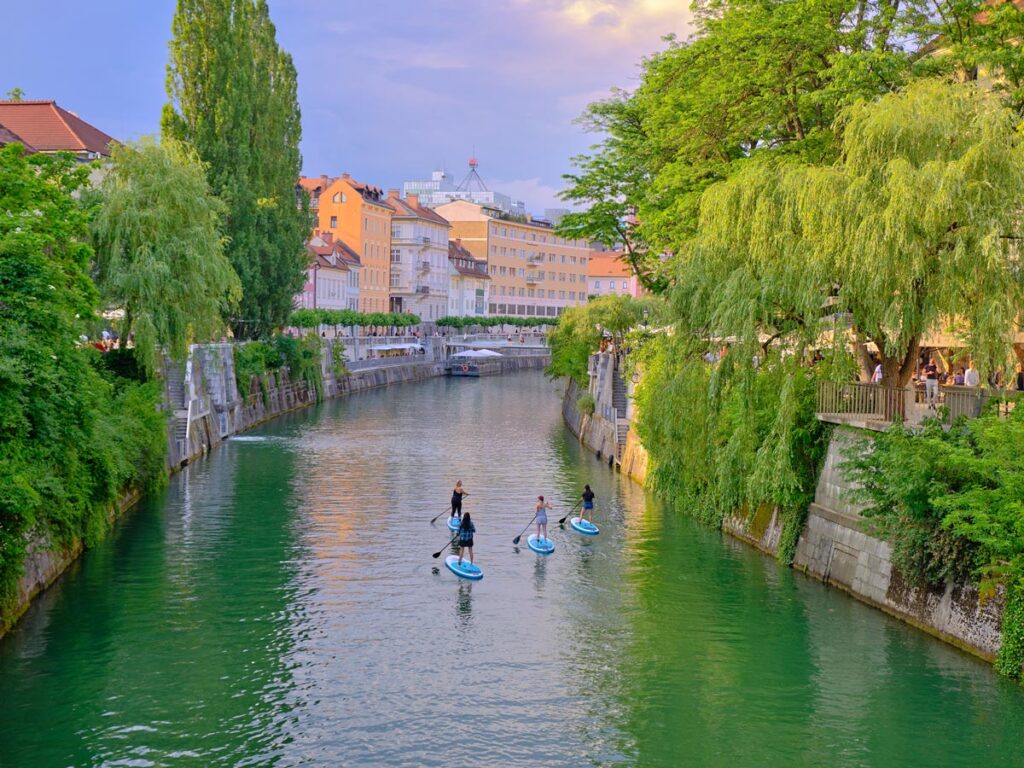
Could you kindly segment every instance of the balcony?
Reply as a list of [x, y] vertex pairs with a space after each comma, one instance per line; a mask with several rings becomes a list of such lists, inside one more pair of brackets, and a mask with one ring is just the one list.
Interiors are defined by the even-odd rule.
[[431, 265], [430, 261], [420, 261], [418, 264], [418, 269], [421, 273], [424, 272], [429, 272], [431, 269]]
[[426, 295], [430, 293], [430, 288], [426, 285], [417, 285], [416, 288], [416, 294]]
[[532, 285], [536, 285], [544, 280], [544, 272], [528, 272], [526, 275], [526, 280], [527, 284]]
[[901, 389], [860, 382], [838, 383], [823, 380], [818, 384], [816, 417], [825, 422], [851, 425], [869, 429], [884, 430], [891, 423], [901, 421], [910, 426], [920, 425], [927, 417], [937, 417], [943, 425], [948, 425], [961, 416], [972, 418], [979, 416], [990, 398], [996, 398], [996, 412], [1002, 416], [1008, 413], [1020, 402], [1018, 393], [963, 386], [940, 386], [934, 403], [929, 403], [925, 391], [914, 386]]
[[533, 254], [529, 256], [528, 261], [529, 266], [534, 267], [544, 264], [544, 257], [537, 254]]

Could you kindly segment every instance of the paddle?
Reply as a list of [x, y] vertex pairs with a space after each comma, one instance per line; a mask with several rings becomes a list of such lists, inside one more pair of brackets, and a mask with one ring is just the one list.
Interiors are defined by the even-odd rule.
[[[435, 523], [438, 518], [447, 512], [450, 512], [452, 508], [450, 503], [444, 510], [433, 518], [430, 522], [431, 526]], [[464, 494], [467, 496], [470, 494]]]
[[533, 517], [526, 527], [524, 528], [522, 532], [513, 539], [513, 545], [518, 545], [520, 541], [521, 537], [530, 527], [533, 523], [537, 516], [537, 512]]
[[582, 499], [573, 507], [567, 515], [558, 521], [558, 525], [564, 525], [565, 522], [582, 503]]
[[439, 558], [442, 553], [455, 543], [459, 536], [458, 532], [442, 549], [437, 552], [433, 553], [432, 557], [435, 559]]

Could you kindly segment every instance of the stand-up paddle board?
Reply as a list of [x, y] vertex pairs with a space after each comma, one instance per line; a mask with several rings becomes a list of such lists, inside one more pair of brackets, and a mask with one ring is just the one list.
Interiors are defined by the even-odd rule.
[[450, 516], [448, 520], [447, 527], [454, 532], [458, 530], [460, 526], [461, 522], [461, 518], [457, 517], [452, 517]]
[[527, 542], [530, 549], [537, 553], [546, 555], [553, 553], [555, 549], [554, 542], [548, 538], [542, 538], [538, 539], [537, 534], [529, 535]]
[[460, 566], [457, 555], [450, 555], [445, 558], [445, 563], [446, 567], [459, 577], [472, 580], [479, 580], [483, 578], [483, 573], [480, 567], [470, 563], [468, 560], [463, 560]]
[[586, 535], [595, 536], [599, 534], [599, 528], [591, 522], [587, 520], [582, 520], [578, 517], [572, 517], [570, 521], [571, 527], [578, 532]]

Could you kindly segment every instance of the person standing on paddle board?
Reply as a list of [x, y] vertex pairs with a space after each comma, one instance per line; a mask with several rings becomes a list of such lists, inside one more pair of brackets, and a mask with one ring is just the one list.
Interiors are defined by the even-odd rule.
[[461, 518], [462, 514], [462, 501], [464, 496], [468, 496], [468, 494], [463, 488], [461, 480], [458, 480], [453, 490], [451, 505], [452, 509], [451, 514], [452, 519], [457, 516]]
[[582, 495], [582, 508], [580, 516], [581, 521], [587, 519], [588, 511], [592, 517], [595, 495], [589, 485], [585, 485]]
[[547, 539], [547, 527], [548, 521], [547, 514], [547, 510], [551, 509], [551, 504], [545, 500], [542, 494], [538, 499], [535, 510], [536, 514], [535, 519], [537, 527], [537, 536], [539, 540]]
[[468, 550], [470, 564], [473, 564], [473, 550], [475, 526], [472, 522], [470, 513], [468, 512], [461, 517], [461, 522], [458, 532], [459, 548], [458, 564], [461, 568], [464, 554]]

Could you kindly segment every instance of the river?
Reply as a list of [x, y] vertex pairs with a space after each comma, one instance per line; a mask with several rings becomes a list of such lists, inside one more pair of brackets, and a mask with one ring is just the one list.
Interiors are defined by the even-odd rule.
[[[478, 766], [886, 766], [1023, 765], [1024, 692], [988, 666], [718, 534], [665, 511], [644, 492], [581, 449], [561, 421], [558, 387], [536, 372], [478, 380], [436, 380], [355, 395], [288, 416], [227, 443], [173, 478], [165, 492], [144, 502], [37, 602], [0, 645], [0, 765], [7, 766]], [[591, 540], [553, 527], [557, 551], [546, 558], [510, 543], [532, 516], [532, 500], [542, 492], [556, 503], [555, 522], [585, 482], [594, 486], [601, 535]], [[445, 507], [454, 480], [463, 479], [477, 528], [476, 555], [486, 574], [479, 583], [461, 581], [430, 556], [447, 541], [447, 530], [428, 521]]]

